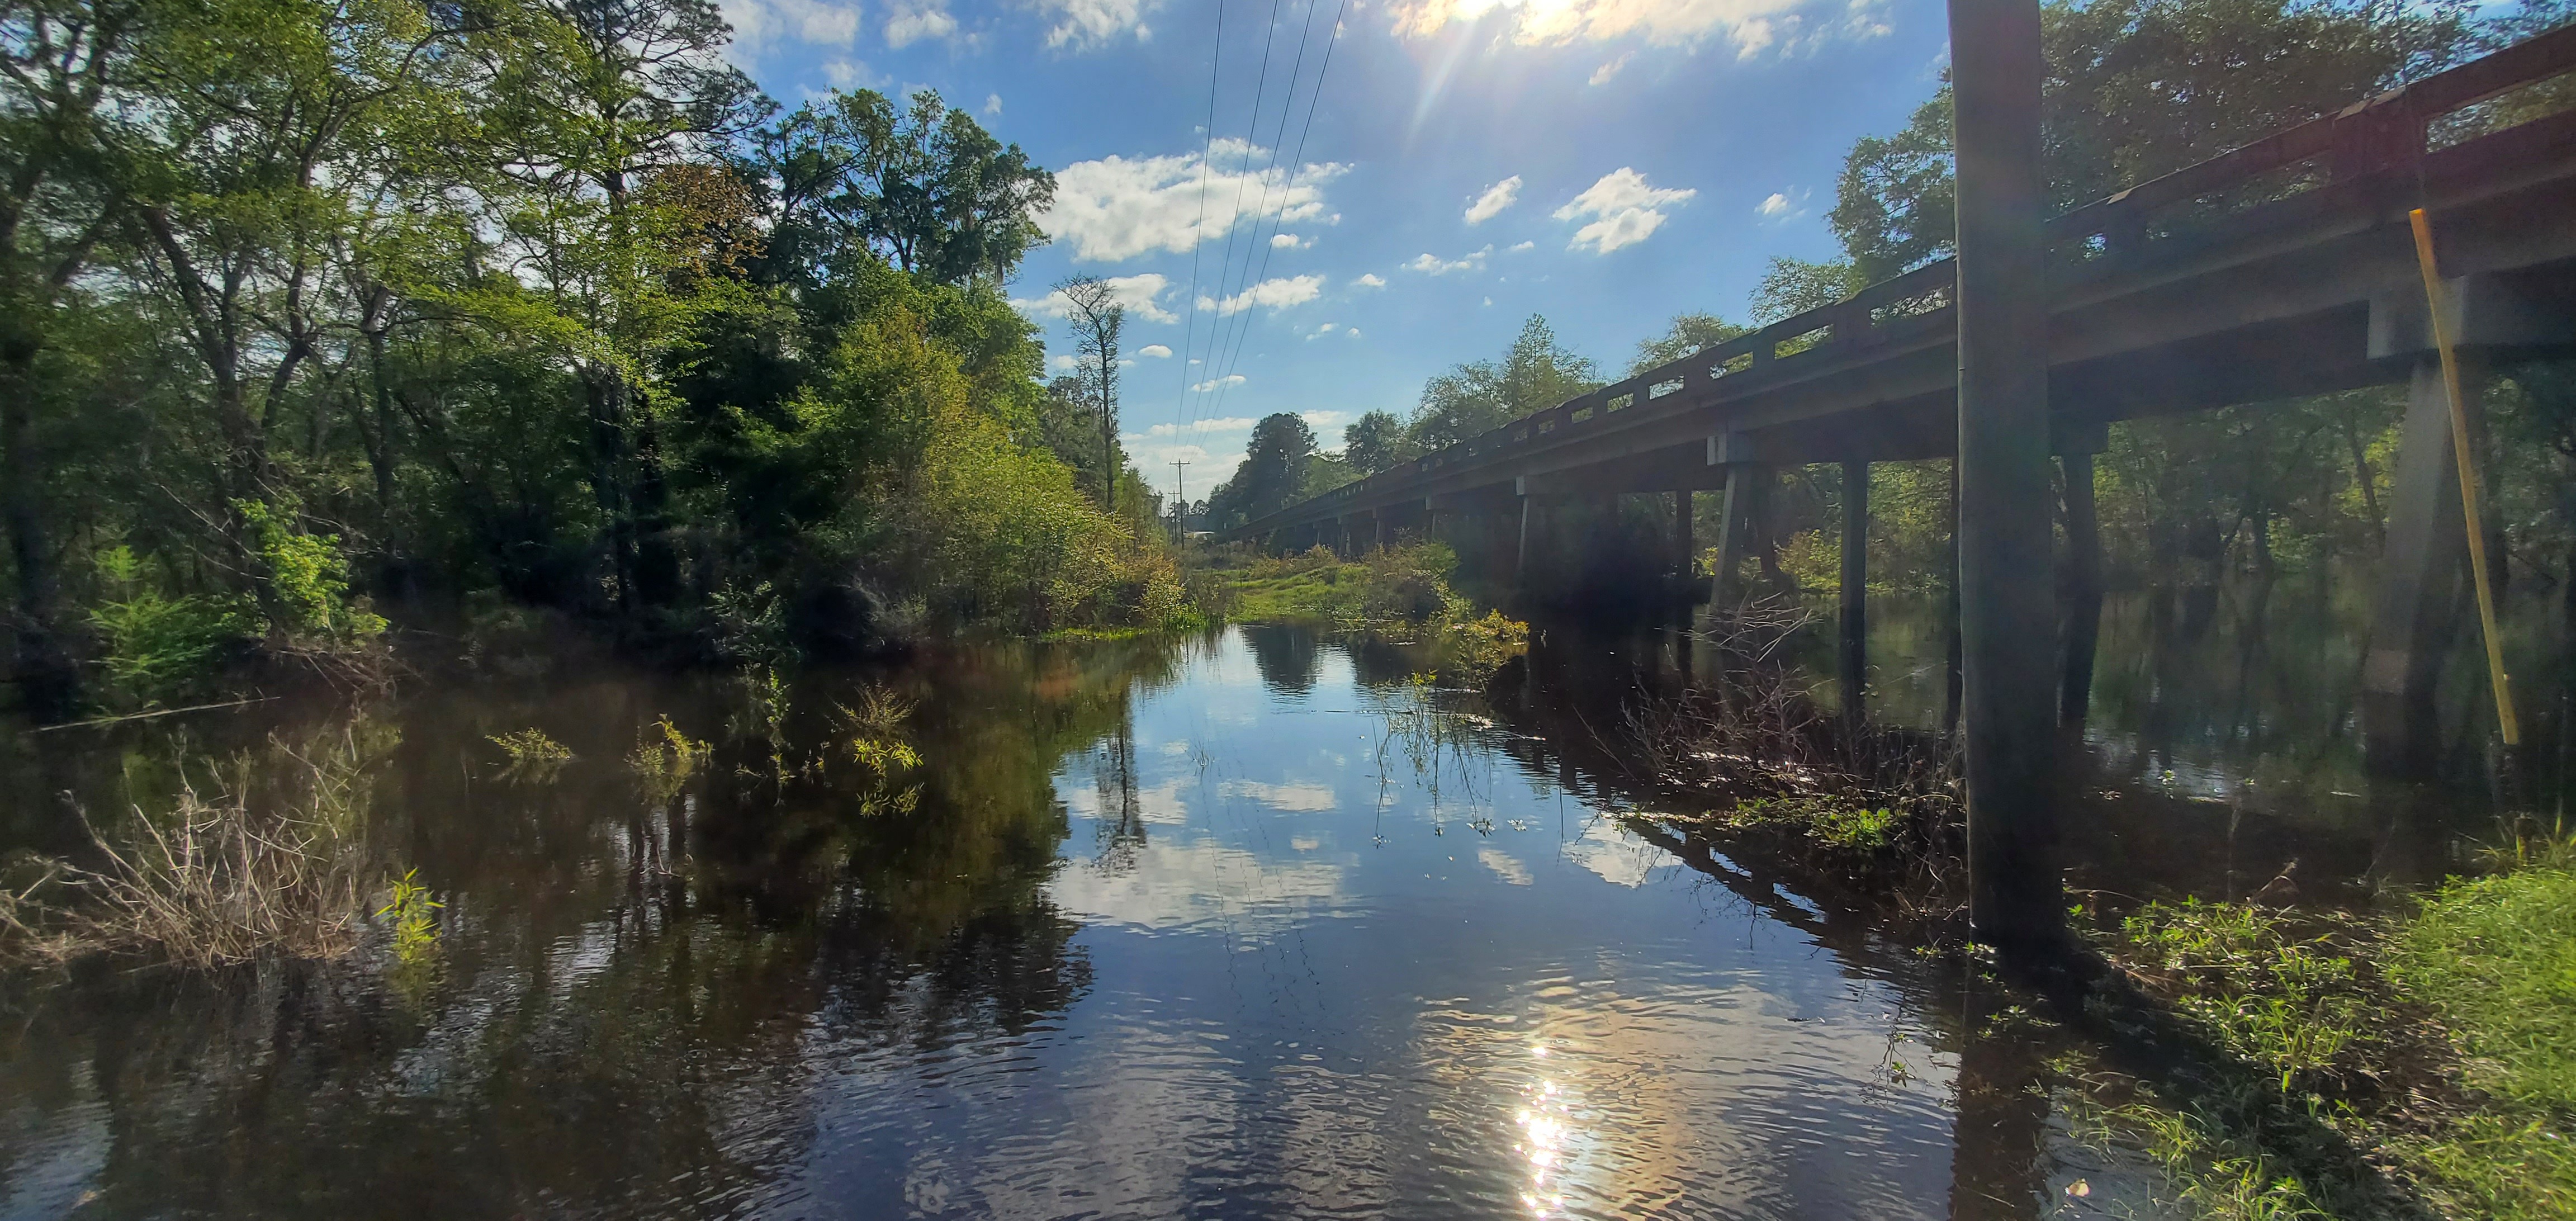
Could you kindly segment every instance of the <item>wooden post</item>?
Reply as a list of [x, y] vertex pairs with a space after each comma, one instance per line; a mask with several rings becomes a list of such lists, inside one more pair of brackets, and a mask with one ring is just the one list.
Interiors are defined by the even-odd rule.
[[1864, 460], [1842, 463], [1842, 516], [1839, 619], [1838, 623], [1840, 688], [1845, 720], [1856, 729], [1865, 712], [1867, 528], [1870, 464]]
[[[2400, 441], [2371, 637], [2363, 672], [2363, 721], [2367, 767], [2377, 775], [2427, 779], [2439, 768], [2440, 729], [2435, 697], [2442, 664], [2457, 631], [2466, 543], [2446, 396], [2438, 360], [2428, 353], [2416, 359]], [[2473, 402], [2483, 384], [2482, 369], [2463, 369], [2463, 398]]]
[[2102, 606], [2102, 562], [2091, 453], [2067, 453], [2060, 458], [2065, 488], [2065, 528], [2067, 545], [2059, 716], [2060, 727], [2080, 728], [2087, 718]]
[[1954, 90], [1957, 237], [1959, 551], [1970, 906], [1975, 935], [1990, 944], [2035, 948], [2056, 943], [2062, 931], [2052, 809], [2056, 736], [2049, 654], [2030, 645], [2054, 637], [2049, 520], [2048, 308], [2041, 222], [2040, 121], [2042, 62], [2038, 0], [1949, 0]]

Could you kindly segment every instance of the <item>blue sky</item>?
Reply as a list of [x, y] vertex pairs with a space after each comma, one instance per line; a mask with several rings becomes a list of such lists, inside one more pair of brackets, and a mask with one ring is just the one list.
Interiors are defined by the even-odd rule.
[[1122, 426], [1146, 476], [1168, 492], [1180, 457], [1194, 499], [1233, 470], [1252, 420], [1283, 409], [1306, 414], [1329, 449], [1349, 420], [1372, 408], [1408, 414], [1426, 378], [1462, 361], [1497, 355], [1530, 313], [1545, 313], [1564, 341], [1614, 372], [1675, 313], [1702, 309], [1741, 319], [1747, 295], [1771, 256], [1829, 257], [1835, 246], [1822, 219], [1843, 154], [1857, 135], [1895, 130], [1932, 90], [1947, 40], [1942, 5], [1899, 0], [1310, 0], [1223, 0], [1221, 55], [1218, 0], [724, 0], [739, 62], [785, 104], [832, 87], [934, 88], [1059, 175], [1058, 204], [1042, 223], [1055, 240], [1029, 258], [1011, 291], [1061, 355], [1072, 348], [1045, 298], [1061, 277], [1086, 272], [1119, 282], [1130, 306]]

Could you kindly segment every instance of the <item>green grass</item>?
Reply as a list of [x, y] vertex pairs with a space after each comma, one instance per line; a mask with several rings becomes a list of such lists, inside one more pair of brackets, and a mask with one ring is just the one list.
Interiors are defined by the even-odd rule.
[[2553, 863], [2474, 880], [2455, 880], [2430, 897], [2392, 939], [2389, 970], [2403, 988], [2437, 1013], [2464, 1058], [2462, 1076], [2485, 1105], [2458, 1123], [2409, 1143], [2408, 1152], [2461, 1190], [2485, 1215], [2503, 1219], [2576, 1217], [2576, 1153], [2567, 1140], [2576, 1119], [2576, 869]]
[[[1357, 565], [1338, 565], [1313, 570], [1284, 572], [1268, 576], [1247, 575], [1227, 584], [1233, 598], [1226, 617], [1238, 623], [1322, 623], [1358, 618], [1366, 593], [1365, 569]], [[1358, 570], [1353, 579], [1344, 580], [1345, 572]]]
[[2396, 1172], [2439, 1215], [2521, 1221], [2576, 1218], [2576, 1153], [2567, 1139], [2576, 1116], [2576, 867], [2556, 858], [2490, 877], [2450, 882], [2404, 916], [2386, 921], [2304, 916], [2233, 903], [2150, 904], [2125, 920], [2107, 948], [2142, 986], [2242, 1069], [2164, 1100], [2153, 1087], [2104, 1113], [2108, 1122], [2162, 1161], [2178, 1197], [2200, 1216], [2224, 1219], [2290, 1217], [2343, 1221], [2415, 1215], [2317, 1143], [2325, 1130]]

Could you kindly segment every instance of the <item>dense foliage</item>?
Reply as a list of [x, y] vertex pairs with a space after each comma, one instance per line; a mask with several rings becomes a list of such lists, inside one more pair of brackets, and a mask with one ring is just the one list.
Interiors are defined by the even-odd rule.
[[1022, 630], [1143, 624], [1178, 614], [1178, 586], [1143, 497], [1104, 495], [1124, 455], [1085, 453], [1089, 479], [1049, 449], [1066, 413], [1116, 409], [1049, 398], [1041, 344], [1001, 294], [1055, 189], [1050, 175], [933, 94], [832, 93], [784, 114], [721, 56], [729, 31], [709, 0], [513, 1], [457, 7], [402, 0], [0, 0], [0, 398], [0, 499], [16, 677], [37, 701], [176, 693], [226, 658], [361, 648], [385, 626], [362, 602], [413, 622], [507, 601], [556, 608], [674, 656], [722, 652], [752, 635], [798, 645], [863, 645], [907, 629], [981, 623]]

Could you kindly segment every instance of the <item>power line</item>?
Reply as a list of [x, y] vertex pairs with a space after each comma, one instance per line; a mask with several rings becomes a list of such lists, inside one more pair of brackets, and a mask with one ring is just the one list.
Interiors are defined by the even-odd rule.
[[1206, 209], [1207, 181], [1222, 57], [1222, 32], [1225, 7], [1224, 0], [1218, 0], [1207, 116], [1203, 129], [1203, 147], [1199, 185], [1199, 203], [1198, 218], [1192, 233], [1193, 266], [1187, 301], [1188, 312], [1181, 358], [1177, 362], [1181, 376], [1179, 403], [1175, 404], [1181, 414], [1187, 412], [1190, 381], [1188, 357], [1194, 332], [1198, 282]]
[[[1256, 93], [1247, 127], [1246, 143], [1249, 147], [1257, 135], [1257, 126], [1262, 98], [1266, 95], [1266, 78], [1276, 31], [1280, 0], [1272, 0], [1272, 13], [1266, 29], [1261, 68], [1257, 77]], [[1219, 286], [1221, 291], [1227, 277], [1226, 268], [1230, 266], [1237, 221], [1240, 217], [1243, 185], [1239, 177], [1237, 194], [1229, 215], [1227, 245], [1220, 265]], [[1212, 343], [1206, 367], [1213, 368], [1215, 354]], [[1189, 404], [1191, 421], [1195, 422], [1197, 415], [1196, 404]], [[1183, 354], [1185, 371], [1188, 353], [1186, 347]], [[1203, 167], [1209, 157], [1203, 153]], [[1195, 240], [1201, 235], [1193, 234]]]
[[[1275, 176], [1286, 124], [1293, 112], [1293, 98], [1302, 69], [1302, 60], [1310, 43], [1311, 23], [1320, 0], [1308, 0], [1307, 14], [1302, 24], [1297, 57], [1292, 63], [1292, 71], [1274, 139], [1270, 143], [1269, 161], [1260, 175], [1262, 192], [1250, 225], [1252, 241], [1248, 247], [1245, 267], [1246, 277], [1236, 284], [1237, 291], [1248, 294], [1259, 281], [1253, 274], [1254, 255], [1262, 253], [1261, 272], [1266, 275], [1267, 253], [1261, 249], [1261, 225], [1263, 217], [1269, 213], [1268, 201]], [[1222, 294], [1217, 299], [1218, 312], [1217, 335], [1210, 354], [1227, 347], [1225, 315], [1226, 298], [1234, 294]], [[1220, 406], [1229, 385], [1221, 380], [1215, 387], [1216, 403]], [[1248, 318], [1234, 327], [1238, 335], [1234, 343], [1239, 350], [1241, 329], [1249, 323]], [[1247, 299], [1241, 312], [1248, 315], [1252, 303]], [[1220, 377], [1231, 376], [1231, 361]], [[1211, 358], [1210, 367], [1213, 372], [1218, 361]], [[1257, 141], [1257, 112], [1253, 134]], [[1320, 91], [1321, 75], [1316, 83]], [[1294, 174], [1294, 162], [1289, 173]], [[1225, 286], [1221, 278], [1220, 290]]]
[[[1338, 40], [1348, 0], [1338, 0], [1336, 15], [1323, 61], [1319, 67], [1318, 77], [1310, 96], [1309, 111], [1302, 126], [1296, 152], [1291, 159], [1286, 191], [1293, 194], [1294, 179], [1303, 162], [1303, 151], [1311, 134], [1313, 120]], [[1235, 355], [1229, 358], [1224, 376], [1231, 376], [1241, 348], [1238, 342]], [[1261, 274], [1266, 275], [1269, 249], [1264, 249]], [[1220, 383], [1217, 406], [1221, 408], [1226, 386]], [[1277, 233], [1280, 222], [1274, 219], [1273, 234]], [[1251, 302], [1246, 302], [1246, 312], [1251, 308]]]

